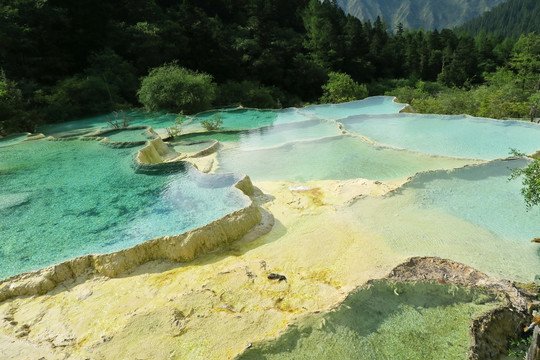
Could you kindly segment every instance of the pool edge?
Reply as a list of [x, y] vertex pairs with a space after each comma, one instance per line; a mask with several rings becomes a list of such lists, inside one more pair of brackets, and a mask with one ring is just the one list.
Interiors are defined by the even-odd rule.
[[[241, 195], [249, 197], [249, 204], [242, 208], [202, 226], [177, 235], [164, 236], [151, 239], [126, 249], [107, 254], [90, 254], [81, 256], [53, 265], [41, 269], [19, 274], [0, 280], [0, 302], [19, 296], [42, 295], [52, 290], [58, 285], [67, 280], [74, 279], [85, 274], [101, 275], [113, 278], [126, 273], [138, 266], [150, 261], [164, 259], [179, 262], [187, 262], [240, 239], [261, 222], [262, 216], [259, 206], [254, 203], [250, 196], [254, 194], [254, 187], [248, 175], [243, 175], [232, 187], [239, 191]], [[150, 149], [158, 153], [157, 147], [161, 151], [161, 145], [165, 146], [159, 138], [147, 142], [145, 147], [139, 150], [138, 155], [135, 161], [138, 165], [147, 166], [159, 166], [165, 164], [162, 159], [141, 159], [141, 154]]]

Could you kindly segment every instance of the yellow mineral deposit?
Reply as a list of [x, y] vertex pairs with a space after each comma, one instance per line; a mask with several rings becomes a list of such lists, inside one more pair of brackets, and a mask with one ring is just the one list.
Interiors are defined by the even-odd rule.
[[[220, 251], [208, 254], [186, 263], [161, 260], [147, 262], [116, 278], [109, 278], [90, 272], [62, 283], [45, 295], [13, 298], [0, 304], [0, 357], [32, 360], [38, 352], [48, 359], [61, 358], [66, 354], [82, 359], [224, 359], [233, 358], [251, 343], [276, 336], [299, 315], [330, 309], [343, 300], [349, 292], [371, 279], [382, 277], [406, 258], [386, 247], [376, 233], [355, 220], [350, 207], [360, 198], [385, 194], [400, 184], [386, 184], [360, 179], [344, 181], [321, 181], [298, 184], [287, 182], [258, 182], [252, 200], [263, 209], [261, 224], [239, 241]], [[282, 281], [267, 279], [270, 273], [283, 274], [287, 279]], [[265, 232], [273, 224], [272, 231], [257, 239], [256, 231]]]

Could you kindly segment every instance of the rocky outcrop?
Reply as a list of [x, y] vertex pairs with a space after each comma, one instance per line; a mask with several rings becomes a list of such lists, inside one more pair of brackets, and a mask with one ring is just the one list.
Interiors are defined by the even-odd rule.
[[473, 344], [469, 350], [469, 359], [477, 360], [484, 359], [497, 359], [502, 354], [506, 354], [509, 339], [521, 337], [523, 328], [529, 324], [532, 316], [531, 311], [532, 295], [517, 287], [513, 282], [494, 278], [470, 267], [447, 259], [424, 257], [416, 257], [396, 267], [387, 278], [396, 281], [435, 281], [443, 283], [452, 283], [458, 285], [480, 287], [493, 291], [503, 299], [503, 305], [486, 313], [472, 321], [470, 328], [470, 334], [473, 340]]
[[478, 318], [473, 320], [470, 328], [470, 332], [473, 339], [473, 344], [469, 351], [469, 359], [479, 360], [488, 359], [498, 359], [500, 355], [507, 354], [508, 343], [511, 338], [519, 338], [523, 332], [523, 328], [531, 318], [528, 312], [513, 308], [510, 304], [492, 310]]
[[143, 148], [139, 150], [136, 159], [136, 163], [141, 164], [158, 164], [163, 162], [163, 157], [169, 154], [169, 150], [166, 144], [162, 140], [161, 138], [158, 138], [148, 142]]
[[251, 228], [259, 223], [262, 217], [257, 205], [251, 204], [247, 207], [229, 214], [222, 218], [199, 228], [174, 236], [168, 236], [147, 241], [134, 247], [109, 254], [95, 256], [93, 260], [94, 267], [99, 273], [109, 277], [115, 277], [126, 272], [143, 263], [158, 259], [168, 259], [180, 262], [186, 262], [239, 239], [248, 232]]
[[24, 141], [30, 141], [42, 139], [46, 138], [47, 137], [43, 134], [39, 133], [40, 134], [37, 134], [30, 136], [23, 140]]

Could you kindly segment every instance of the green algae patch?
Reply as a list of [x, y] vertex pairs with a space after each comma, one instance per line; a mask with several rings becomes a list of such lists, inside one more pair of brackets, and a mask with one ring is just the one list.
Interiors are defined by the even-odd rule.
[[290, 327], [277, 339], [257, 344], [236, 358], [239, 359], [389, 359], [466, 359], [472, 342], [469, 332], [470, 320], [500, 305], [496, 295], [486, 290], [436, 282], [398, 283], [387, 281], [376, 281], [352, 294], [337, 308], [329, 313], [308, 315]]

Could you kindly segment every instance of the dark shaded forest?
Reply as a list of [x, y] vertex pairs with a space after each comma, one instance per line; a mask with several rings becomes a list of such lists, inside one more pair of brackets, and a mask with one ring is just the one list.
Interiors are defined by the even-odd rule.
[[57, 122], [141, 105], [137, 96], [142, 80], [153, 69], [170, 63], [198, 74], [209, 74], [217, 86], [209, 106], [236, 104], [260, 107], [279, 107], [319, 101], [331, 73], [348, 74], [356, 83], [366, 85], [370, 96], [386, 93], [401, 94], [402, 100], [414, 103], [413, 99], [434, 99], [446, 91], [468, 90], [489, 84], [503, 85], [510, 80], [515, 91], [513, 102], [520, 102], [520, 110], [510, 115], [505, 112], [501, 117], [523, 115], [535, 92], [540, 50], [539, 36], [532, 34], [517, 41], [498, 35], [479, 34], [474, 37], [465, 32], [446, 29], [439, 31], [406, 30], [401, 26], [390, 30], [380, 17], [371, 24], [345, 14], [334, 1], [300, 0], [120, 0], [115, 2], [100, 0], [4, 0], [0, 5], [0, 134], [24, 130], [32, 132], [40, 122]]
[[537, 0], [508, 0], [482, 15], [464, 24], [462, 29], [474, 35], [483, 32], [500, 36], [506, 36], [518, 39], [523, 34], [527, 34], [533, 32], [540, 34], [540, 2]]

